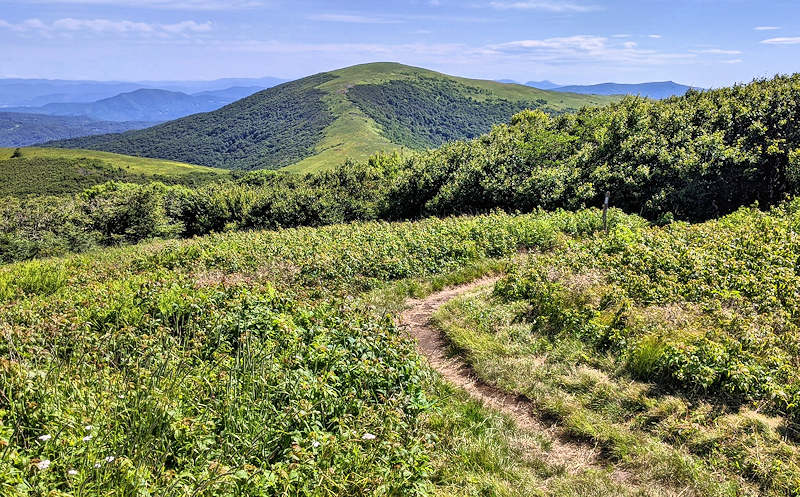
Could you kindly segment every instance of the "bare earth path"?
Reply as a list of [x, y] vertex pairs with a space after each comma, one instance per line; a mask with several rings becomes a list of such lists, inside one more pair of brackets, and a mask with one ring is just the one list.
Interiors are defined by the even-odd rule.
[[[513, 419], [520, 428], [541, 433], [549, 438], [553, 444], [547, 454], [551, 461], [561, 464], [569, 473], [575, 473], [597, 464], [599, 451], [592, 447], [564, 440], [557, 427], [547, 427], [532, 414], [532, 403], [526, 398], [508, 393], [481, 381], [468, 364], [459, 357], [449, 357], [447, 339], [431, 325], [431, 317], [441, 306], [453, 299], [471, 291], [494, 284], [499, 278], [491, 277], [481, 279], [468, 284], [449, 288], [422, 299], [408, 301], [409, 308], [400, 314], [400, 324], [406, 328], [412, 337], [416, 340], [419, 351], [426, 357], [432, 367], [449, 382], [465, 390], [471, 397], [480, 401], [487, 407], [503, 413]], [[615, 472], [615, 479], [624, 480], [625, 475]]]

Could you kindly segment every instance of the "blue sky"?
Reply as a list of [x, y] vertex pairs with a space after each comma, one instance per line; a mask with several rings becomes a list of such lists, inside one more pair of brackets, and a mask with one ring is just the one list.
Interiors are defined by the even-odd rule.
[[0, 77], [28, 77], [112, 80], [177, 80], [272, 76], [293, 78], [363, 62], [395, 61], [463, 76], [492, 79], [509, 78], [521, 81], [548, 79], [561, 83], [634, 82], [666, 80], [707, 87], [717, 86], [800, 70], [800, 2], [793, 0], [754, 1], [744, 0], [398, 0], [394, 1], [232, 0], [0, 0]]

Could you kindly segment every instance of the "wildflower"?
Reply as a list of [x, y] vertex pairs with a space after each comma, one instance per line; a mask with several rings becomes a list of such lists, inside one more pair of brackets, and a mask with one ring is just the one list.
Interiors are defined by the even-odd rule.
[[105, 458], [105, 462], [110, 463], [114, 461], [115, 459], [115, 457], [113, 456], [108, 456]]
[[45, 459], [36, 463], [36, 467], [40, 470], [44, 470], [48, 468], [50, 465], [50, 460], [46, 459]]
[[85, 431], [91, 431], [93, 429], [93, 425], [87, 425], [84, 427]]
[[101, 466], [102, 465], [98, 462], [99, 463], [95, 463], [94, 466], [96, 468], [100, 468]]
[[46, 434], [39, 436], [38, 439], [45, 442], [51, 439], [52, 437], [52, 436], [48, 434]]
[[315, 448], [320, 446], [320, 442], [316, 441], [313, 441], [312, 446], [315, 447]]
[[67, 474], [71, 476], [74, 476], [78, 474], [78, 471], [74, 469], [71, 469], [67, 471]]
[[376, 438], [376, 435], [369, 433], [365, 433], [362, 437], [362, 439], [367, 440], [372, 440]]
[[92, 435], [88, 435], [84, 437], [81, 439], [85, 442], [86, 442], [92, 439]]

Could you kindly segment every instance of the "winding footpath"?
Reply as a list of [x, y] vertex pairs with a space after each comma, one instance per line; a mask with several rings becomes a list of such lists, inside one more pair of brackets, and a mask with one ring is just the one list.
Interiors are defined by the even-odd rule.
[[[532, 402], [525, 397], [508, 393], [479, 379], [470, 366], [461, 357], [449, 355], [449, 345], [446, 337], [432, 325], [431, 318], [438, 309], [451, 300], [465, 294], [493, 285], [500, 278], [496, 277], [488, 277], [463, 285], [449, 288], [422, 299], [407, 301], [408, 308], [400, 314], [400, 323], [415, 340], [420, 353], [426, 357], [431, 367], [450, 383], [465, 390], [473, 399], [477, 400], [487, 407], [500, 412], [514, 420], [518, 427], [544, 435], [551, 441], [551, 447], [547, 454], [551, 461], [560, 464], [570, 473], [576, 473], [593, 466], [598, 466], [599, 450], [593, 447], [572, 442], [565, 438], [558, 427], [545, 425], [534, 415]], [[618, 472], [615, 479], [624, 480], [626, 476]]]

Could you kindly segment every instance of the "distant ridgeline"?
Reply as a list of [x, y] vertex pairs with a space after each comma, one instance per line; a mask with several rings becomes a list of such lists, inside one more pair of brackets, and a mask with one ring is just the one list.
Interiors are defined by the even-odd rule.
[[[0, 257], [7, 261], [82, 249], [83, 245], [132, 242], [155, 237], [187, 237], [225, 230], [312, 226], [371, 219], [402, 219], [484, 212], [496, 209], [515, 211], [567, 209], [601, 205], [606, 191], [611, 191], [612, 205], [663, 224], [674, 219], [696, 221], [717, 217], [756, 203], [764, 207], [778, 204], [800, 192], [800, 96], [800, 74], [710, 91], [690, 91], [686, 96], [657, 101], [632, 96], [603, 107], [590, 107], [554, 116], [540, 110], [519, 112], [511, 121], [474, 140], [450, 142], [437, 149], [412, 153], [377, 154], [367, 161], [348, 161], [330, 170], [304, 175], [264, 170], [223, 176], [201, 187], [120, 184], [98, 185], [90, 193], [43, 202], [36, 198], [0, 204]], [[321, 74], [320, 80], [284, 85], [279, 91], [315, 96], [295, 109], [309, 118], [296, 120], [291, 131], [324, 134], [325, 124], [339, 121], [324, 104], [323, 90], [312, 89], [338, 80]], [[430, 141], [444, 139], [446, 127], [433, 126], [426, 136], [402, 129], [400, 122], [419, 123], [425, 118], [412, 115], [382, 116], [375, 110], [375, 117], [388, 131]], [[376, 109], [405, 92], [410, 83], [388, 85], [389, 92], [369, 86], [355, 90], [356, 112], [367, 101]], [[310, 147], [311, 140], [298, 135], [294, 145], [281, 148], [288, 153]], [[432, 90], [413, 99], [440, 98]], [[82, 232], [92, 243], [75, 243], [83, 239], [74, 233]], [[459, 99], [448, 99], [447, 105], [458, 106]], [[230, 139], [247, 137], [230, 131]]]
[[263, 91], [212, 112], [190, 116], [140, 131], [52, 142], [50, 146], [103, 150], [132, 155], [169, 159], [223, 168], [244, 170], [273, 169], [290, 166], [296, 171], [310, 171], [334, 167], [348, 158], [362, 160], [377, 152], [405, 149], [419, 150], [438, 146], [448, 141], [474, 138], [489, 131], [493, 125], [508, 121], [513, 114], [528, 108], [540, 109], [554, 114], [613, 101], [618, 98], [547, 92], [525, 86], [459, 78], [394, 63], [376, 63], [363, 65], [311, 76]]

